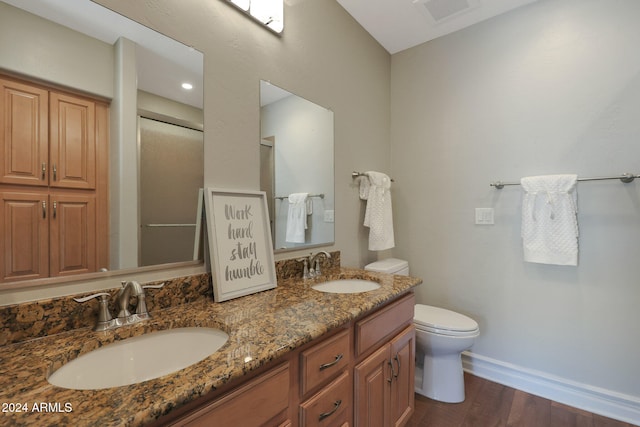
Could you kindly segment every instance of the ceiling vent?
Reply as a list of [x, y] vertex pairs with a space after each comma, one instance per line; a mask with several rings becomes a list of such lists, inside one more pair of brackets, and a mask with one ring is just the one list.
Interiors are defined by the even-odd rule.
[[479, 0], [414, 0], [413, 2], [416, 7], [431, 20], [435, 23], [439, 23], [462, 14], [479, 7]]

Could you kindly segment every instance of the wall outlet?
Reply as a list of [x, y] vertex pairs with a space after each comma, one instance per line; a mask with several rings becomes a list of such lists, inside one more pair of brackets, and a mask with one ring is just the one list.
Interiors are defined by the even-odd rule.
[[334, 210], [325, 210], [324, 213], [324, 222], [329, 223], [333, 223], [334, 221]]
[[475, 208], [475, 225], [494, 225], [494, 208]]

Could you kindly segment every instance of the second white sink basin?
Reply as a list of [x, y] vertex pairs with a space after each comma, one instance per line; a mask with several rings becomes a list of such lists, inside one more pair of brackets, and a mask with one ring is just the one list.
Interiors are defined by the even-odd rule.
[[133, 384], [160, 377], [183, 369], [204, 359], [218, 350], [226, 343], [229, 337], [225, 332], [213, 328], [197, 327], [186, 327], [154, 332], [116, 342], [94, 350], [68, 362], [50, 376], [48, 380], [51, 384], [61, 387], [80, 390], [102, 389]]
[[312, 286], [312, 289], [323, 292], [330, 293], [359, 293], [374, 290], [380, 288], [380, 285], [376, 282], [368, 280], [356, 279], [342, 279], [340, 280], [334, 280], [317, 284], [317, 285]]

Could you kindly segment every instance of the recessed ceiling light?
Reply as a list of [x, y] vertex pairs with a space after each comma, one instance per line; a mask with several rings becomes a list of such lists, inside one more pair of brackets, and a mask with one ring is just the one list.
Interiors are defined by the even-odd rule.
[[182, 84], [182, 88], [186, 90], [189, 90], [193, 89], [193, 85], [189, 83], [185, 83], [187, 82], [183, 83]]

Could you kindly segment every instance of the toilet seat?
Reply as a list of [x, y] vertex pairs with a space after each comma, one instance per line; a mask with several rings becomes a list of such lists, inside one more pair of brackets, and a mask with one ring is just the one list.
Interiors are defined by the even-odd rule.
[[441, 335], [454, 336], [473, 336], [478, 334], [479, 330], [477, 322], [466, 316], [446, 309], [420, 304], [416, 304], [414, 314], [414, 323], [417, 330], [429, 332]]

